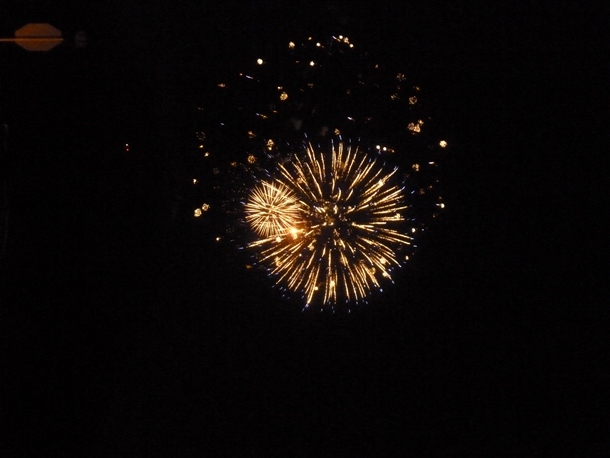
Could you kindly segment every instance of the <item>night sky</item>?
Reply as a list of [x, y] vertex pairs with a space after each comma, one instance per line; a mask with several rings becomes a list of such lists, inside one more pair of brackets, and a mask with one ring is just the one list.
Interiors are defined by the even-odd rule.
[[[144, 454], [170, 456], [544, 456], [557, 449], [568, 456], [607, 456], [610, 452], [610, 419], [604, 393], [610, 380], [605, 342], [607, 305], [600, 292], [608, 279], [601, 232], [595, 223], [605, 202], [608, 130], [607, 78], [608, 74], [607, 6], [591, 7], [584, 2], [451, 2], [314, 2], [259, 1], [248, 7], [202, 1], [143, 2], [111, 0], [67, 3], [61, 8], [38, 1], [9, 1], [0, 6], [0, 36], [9, 37], [26, 22], [48, 22], [62, 30], [65, 42], [50, 52], [34, 53], [0, 42], [0, 86], [2, 229], [9, 226], [0, 269], [1, 406], [0, 450], [3, 456], [131, 456]], [[249, 58], [296, 37], [346, 34], [384, 62], [401, 64], [424, 89], [434, 108], [435, 126], [449, 145], [440, 167], [446, 211], [418, 241], [418, 252], [381, 296], [347, 314], [301, 312], [302, 304], [283, 299], [261, 272], [247, 269], [234, 247], [213, 243], [214, 230], [195, 221], [188, 186], [198, 111], [214, 83], [240, 70]], [[74, 35], [86, 31], [86, 46], [75, 47]]]

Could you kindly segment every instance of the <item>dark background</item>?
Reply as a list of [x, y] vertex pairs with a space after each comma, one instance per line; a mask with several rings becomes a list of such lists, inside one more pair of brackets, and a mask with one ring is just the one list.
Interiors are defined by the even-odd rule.
[[[5, 126], [1, 168], [10, 207], [9, 231], [0, 273], [1, 385], [1, 447], [4, 457], [75, 452], [83, 456], [127, 456], [146, 454], [222, 456], [403, 455], [459, 456], [463, 455], [528, 456], [559, 450], [568, 455], [601, 456], [610, 453], [608, 406], [604, 395], [609, 379], [605, 344], [607, 305], [601, 293], [607, 277], [601, 232], [594, 223], [604, 203], [608, 107], [604, 86], [608, 75], [607, 6], [591, 7], [579, 1], [531, 2], [522, 6], [492, 2], [294, 2], [264, 1], [245, 7], [190, 1], [145, 3], [112, 0], [51, 6], [41, 2], [10, 2], [0, 7], [0, 36], [7, 37], [27, 22], [49, 22], [63, 31], [66, 42], [48, 53], [32, 53], [5, 42], [0, 49], [0, 120]], [[193, 134], [194, 112], [206, 86], [239, 67], [248, 54], [297, 35], [345, 33], [386, 60], [401, 62], [417, 76], [436, 103], [439, 123], [450, 146], [443, 164], [445, 214], [420, 242], [420, 251], [386, 295], [349, 315], [300, 313], [300, 306], [278, 299], [276, 292], [194, 224], [184, 198], [185, 160]], [[74, 33], [86, 30], [86, 48], [74, 47]]]

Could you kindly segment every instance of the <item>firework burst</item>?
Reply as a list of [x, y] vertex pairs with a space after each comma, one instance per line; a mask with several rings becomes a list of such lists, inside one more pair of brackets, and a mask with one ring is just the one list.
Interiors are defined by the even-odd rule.
[[[305, 303], [330, 308], [345, 302], [364, 302], [394, 276], [394, 269], [415, 253], [415, 238], [419, 239], [446, 205], [441, 195], [439, 164], [448, 150], [447, 142], [438, 136], [429, 97], [398, 63], [383, 62], [378, 56], [339, 34], [317, 40], [312, 37], [272, 46], [266, 54], [253, 54], [238, 73], [227, 75], [205, 90], [198, 111], [190, 175], [193, 204], [189, 211], [209, 242], [229, 250], [225, 254], [233, 260], [236, 245], [247, 254], [246, 267], [262, 266], [289, 297], [302, 296]], [[358, 148], [340, 139], [351, 137]]]
[[254, 231], [260, 236], [264, 238], [283, 236], [292, 228], [296, 226], [297, 222], [301, 219], [302, 213], [295, 196], [291, 189], [280, 182], [276, 183], [261, 182], [260, 186], [258, 186], [253, 190], [245, 207], [246, 215], [246, 220]]
[[402, 231], [405, 219], [403, 214], [408, 207], [404, 202], [403, 189], [394, 183], [397, 169], [388, 171], [373, 158], [353, 147], [340, 142], [328, 153], [318, 152], [308, 143], [303, 154], [297, 154], [290, 163], [278, 165], [278, 175], [271, 181], [261, 182], [253, 188], [245, 205], [246, 220], [259, 238], [249, 243], [249, 247], [257, 249], [258, 260], [280, 284], [290, 291], [302, 294], [308, 306], [315, 302], [333, 306], [339, 302], [357, 302], [365, 300], [374, 288], [380, 289], [383, 279], [391, 279], [391, 270], [403, 263], [398, 254], [411, 244], [411, 238]]

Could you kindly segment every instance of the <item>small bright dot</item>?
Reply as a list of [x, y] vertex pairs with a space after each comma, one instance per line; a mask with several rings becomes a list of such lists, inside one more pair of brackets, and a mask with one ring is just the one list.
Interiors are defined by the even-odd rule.
[[209, 204], [205, 203], [204, 203], [201, 208], [201, 210], [205, 211], [209, 210], [210, 206]]
[[445, 148], [447, 146], [447, 142], [445, 140], [441, 140], [439, 143], [439, 145], [441, 148]]
[[204, 155], [204, 157], [209, 157], [210, 153], [209, 152], [205, 152]]
[[289, 42], [288, 47], [292, 49], [296, 47], [294, 46], [296, 46], [294, 42], [290, 41], [292, 42]]
[[285, 91], [280, 94], [280, 100], [283, 101], [287, 100], [288, 99], [288, 95]]
[[416, 228], [412, 228], [411, 231], [413, 233], [414, 233], [418, 230]]
[[256, 62], [257, 62], [258, 65], [262, 65], [264, 63], [263, 59], [259, 58], [258, 58]]
[[310, 61], [309, 65], [311, 66], [315, 66], [315, 62], [313, 61], [314, 60]]
[[221, 237], [219, 236], [218, 235], [215, 239], [217, 242], [221, 240]]
[[318, 41], [316, 44], [316, 47], [320, 47], [321, 45], [320, 41], [319, 43]]
[[197, 179], [193, 179], [193, 184], [197, 184], [198, 180]]
[[194, 210], [194, 216], [196, 217], [200, 217], [202, 213], [201, 211], [202, 210], [198, 208]]
[[199, 149], [203, 149], [204, 147], [204, 145], [200, 144], [199, 147]]
[[251, 154], [252, 155], [249, 155], [247, 159], [248, 163], [252, 164], [257, 161], [256, 160], [255, 156]]
[[409, 123], [408, 126], [408, 130], [413, 131], [411, 132], [417, 133], [421, 132], [421, 126], [425, 123], [421, 120], [418, 120], [417, 123]]
[[444, 203], [440, 203], [439, 206], [441, 208], [445, 208], [445, 204]]

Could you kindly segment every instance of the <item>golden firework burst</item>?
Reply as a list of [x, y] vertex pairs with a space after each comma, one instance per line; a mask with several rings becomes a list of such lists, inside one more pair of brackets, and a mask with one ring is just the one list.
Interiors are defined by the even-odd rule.
[[259, 262], [266, 267], [277, 282], [291, 291], [303, 293], [307, 306], [319, 300], [326, 305], [333, 305], [340, 301], [357, 302], [366, 299], [374, 288], [380, 288], [381, 279], [391, 279], [391, 269], [401, 264], [396, 252], [411, 244], [411, 237], [399, 229], [405, 220], [403, 213], [407, 208], [401, 188], [394, 184], [396, 169], [388, 171], [373, 158], [353, 147], [342, 142], [332, 146], [330, 153], [318, 152], [309, 143], [303, 153], [295, 156], [291, 162], [279, 165], [277, 177], [268, 182], [262, 182], [253, 188], [245, 205], [246, 220], [258, 238], [248, 246], [258, 250]]
[[301, 219], [302, 215], [294, 194], [291, 189], [280, 182], [261, 182], [251, 193], [248, 201], [245, 206], [246, 216], [246, 220], [257, 234], [265, 239], [285, 235], [287, 231], [295, 225], [297, 221]]

